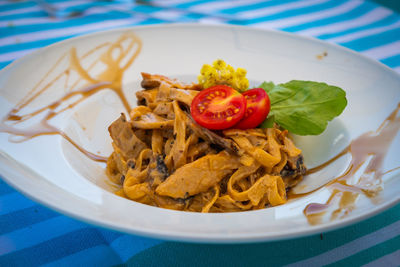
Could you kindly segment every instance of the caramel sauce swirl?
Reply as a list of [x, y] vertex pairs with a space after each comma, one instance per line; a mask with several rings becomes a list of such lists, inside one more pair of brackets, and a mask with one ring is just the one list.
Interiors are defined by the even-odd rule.
[[[25, 141], [38, 136], [49, 135], [59, 135], [69, 142], [80, 151], [93, 160], [102, 162], [106, 162], [107, 158], [90, 152], [85, 149], [74, 141], [61, 130], [50, 124], [50, 120], [71, 109], [86, 99], [103, 90], [112, 90], [118, 97], [126, 110], [129, 112], [131, 108], [127, 99], [123, 91], [122, 82], [125, 71], [130, 67], [141, 51], [142, 43], [138, 37], [131, 33], [126, 33], [114, 42], [107, 42], [96, 47], [79, 57], [76, 48], [71, 48], [69, 52], [61, 56], [45, 75], [0, 122], [0, 132], [6, 132], [13, 135], [22, 137], [19, 141]], [[34, 102], [41, 96], [54, 90], [58, 91], [63, 88], [56, 88], [55, 84], [63, 79], [65, 79], [64, 88], [65, 94], [49, 104], [43, 105], [35, 109], [32, 108]], [[45, 82], [61, 64], [65, 59], [69, 62], [68, 67], [58, 74], [48, 82]], [[86, 67], [84, 67], [83, 62], [99, 50], [105, 50], [103, 53]], [[96, 75], [91, 74], [91, 70], [100, 64], [103, 70], [100, 74]], [[69, 86], [72, 75], [79, 77]], [[24, 122], [30, 123], [26, 126], [17, 127]]]
[[[308, 222], [313, 225], [321, 223], [325, 220], [333, 220], [344, 217], [354, 208], [357, 200], [361, 194], [372, 199], [376, 194], [383, 189], [382, 177], [384, 175], [400, 168], [400, 167], [384, 172], [383, 169], [383, 162], [392, 142], [396, 136], [400, 128], [400, 117], [397, 115], [400, 109], [400, 102], [396, 109], [386, 118], [377, 131], [365, 133], [352, 141], [349, 146], [336, 156], [330, 160], [319, 166], [308, 170], [308, 174], [316, 172], [326, 167], [339, 158], [346, 154], [351, 154], [351, 160], [347, 168], [343, 174], [322, 186], [331, 190], [331, 195], [326, 203], [311, 203], [306, 206], [303, 212], [307, 218]], [[310, 192], [303, 194], [290, 194], [293, 198], [310, 194], [320, 189], [320, 187]]]

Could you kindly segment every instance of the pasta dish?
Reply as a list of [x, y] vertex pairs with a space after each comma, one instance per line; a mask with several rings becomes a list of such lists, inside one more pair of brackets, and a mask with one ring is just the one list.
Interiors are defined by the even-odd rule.
[[300, 149], [295, 146], [287, 131], [275, 124], [270, 128], [255, 128], [245, 129], [229, 128], [221, 130], [211, 130], [201, 126], [195, 121], [190, 111], [193, 100], [203, 90], [199, 84], [188, 84], [160, 75], [142, 73], [143, 79], [141, 83], [143, 89], [136, 93], [138, 105], [130, 111], [129, 119], [123, 114], [109, 126], [109, 132], [112, 139], [113, 152], [108, 159], [106, 171], [108, 177], [121, 188], [115, 194], [134, 201], [150, 205], [169, 209], [198, 212], [230, 212], [252, 210], [283, 204], [287, 201], [286, 192], [301, 180], [306, 170]]

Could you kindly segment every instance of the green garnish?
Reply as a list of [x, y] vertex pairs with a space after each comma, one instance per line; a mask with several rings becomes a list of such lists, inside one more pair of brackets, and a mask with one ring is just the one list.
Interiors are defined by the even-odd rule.
[[344, 90], [338, 87], [318, 82], [294, 80], [287, 83], [275, 85], [271, 82], [264, 82], [259, 87], [264, 89], [269, 95], [271, 103], [271, 110], [266, 120], [261, 124], [260, 128], [271, 128], [275, 122], [293, 134], [302, 135], [319, 135], [326, 129], [328, 122], [342, 113], [347, 104], [346, 94]]

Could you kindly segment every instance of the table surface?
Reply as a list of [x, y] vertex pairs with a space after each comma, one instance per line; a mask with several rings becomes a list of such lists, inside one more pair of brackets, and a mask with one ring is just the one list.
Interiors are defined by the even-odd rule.
[[[169, 242], [120, 233], [86, 224], [53, 211], [28, 199], [0, 180], [0, 266], [79, 265], [109, 266], [116, 265], [149, 266], [183, 266], [189, 264], [196, 266], [221, 265], [239, 266], [272, 265], [318, 266], [332, 264], [340, 266], [362, 265], [373, 266], [400, 266], [400, 204], [376, 216], [356, 224], [334, 231], [296, 239], [256, 244], [226, 245], [193, 244]], [[75, 36], [97, 31], [127, 26], [180, 22], [235, 24], [276, 29], [301, 35], [311, 36], [347, 47], [379, 61], [400, 72], [400, 15], [376, 2], [355, 0], [241, 0], [231, 1], [185, 0], [142, 1], [135, 5], [128, 1], [92, 1], [82, 0], [12, 1], [0, 0], [0, 69], [17, 59], [41, 47]], [[46, 1], [53, 8], [50, 15], [43, 5]]]

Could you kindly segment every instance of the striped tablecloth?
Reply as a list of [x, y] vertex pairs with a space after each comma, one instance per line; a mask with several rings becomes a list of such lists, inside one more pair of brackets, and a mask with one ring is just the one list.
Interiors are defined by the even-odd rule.
[[[319, 266], [332, 264], [340, 266], [400, 266], [400, 204], [374, 217], [354, 225], [335, 231], [292, 240], [246, 245], [204, 245], [168, 242], [129, 235], [91, 226], [60, 214], [29, 200], [0, 180], [0, 266], [74, 265], [103, 266], [126, 264], [137, 266], [203, 266], [226, 265], [230, 266], [281, 265]], [[14, 60], [39, 48], [74, 36], [97, 31], [125, 26], [179, 22], [215, 23], [235, 24], [268, 29], [277, 29], [301, 35], [311, 36], [347, 47], [379, 61], [400, 72], [400, 15], [371, 1], [351, 0], [238, 0], [234, 1], [182, 0], [141, 1], [137, 6], [128, 1], [90, 1], [84, 0], [12, 1], [0, 0], [0, 69]], [[50, 8], [42, 5], [47, 2], [51, 4]]]

